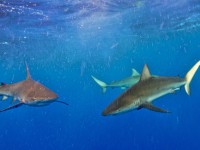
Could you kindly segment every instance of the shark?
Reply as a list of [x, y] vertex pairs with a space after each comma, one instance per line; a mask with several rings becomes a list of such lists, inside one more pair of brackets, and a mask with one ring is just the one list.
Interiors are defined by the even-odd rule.
[[16, 108], [23, 105], [36, 106], [44, 106], [54, 102], [58, 102], [63, 104], [68, 105], [68, 104], [62, 101], [58, 101], [58, 95], [54, 92], [49, 89], [40, 83], [32, 79], [31, 77], [27, 63], [24, 64], [26, 64], [26, 68], [27, 76], [25, 80], [21, 81], [16, 83], [10, 84], [1, 83], [0, 88], [0, 95], [2, 96], [2, 100], [6, 100], [8, 97], [12, 97], [12, 103], [13, 103], [18, 100], [18, 102], [4, 109], [0, 110], [0, 112], [3, 112], [11, 109]]
[[96, 83], [102, 88], [103, 92], [104, 93], [105, 93], [108, 87], [113, 88], [119, 88], [124, 89], [128, 88], [137, 83], [140, 79], [140, 74], [134, 69], [132, 69], [132, 75], [128, 77], [121, 80], [115, 81], [109, 84], [106, 83], [100, 80], [93, 76], [91, 76]]
[[160, 108], [152, 104], [153, 101], [158, 98], [167, 94], [176, 92], [178, 89], [179, 91], [181, 86], [184, 86], [185, 90], [188, 95], [190, 95], [190, 83], [193, 77], [198, 69], [200, 65], [200, 61], [198, 61], [186, 74], [184, 78], [176, 77], [154, 76], [151, 75], [148, 67], [145, 63], [140, 80], [134, 85], [127, 90], [118, 97], [109, 105], [103, 110], [102, 114], [103, 116], [112, 115], [117, 115], [117, 114], [133, 110], [141, 110], [139, 109], [145, 108], [152, 111], [164, 113], [169, 113], [169, 111]]

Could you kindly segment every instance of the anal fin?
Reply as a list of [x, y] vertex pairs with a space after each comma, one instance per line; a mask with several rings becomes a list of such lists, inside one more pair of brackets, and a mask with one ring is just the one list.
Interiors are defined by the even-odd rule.
[[165, 110], [162, 109], [153, 105], [152, 104], [147, 102], [147, 103], [142, 104], [140, 107], [148, 109], [152, 111], [164, 113], [171, 113], [169, 111]]
[[12, 109], [16, 108], [24, 104], [21, 102], [19, 103], [15, 104], [8, 107], [4, 109], [0, 110], [0, 112], [2, 112]]

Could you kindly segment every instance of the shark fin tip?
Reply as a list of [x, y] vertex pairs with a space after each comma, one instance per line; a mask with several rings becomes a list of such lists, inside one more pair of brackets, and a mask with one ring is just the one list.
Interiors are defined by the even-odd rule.
[[26, 79], [31, 79], [31, 77], [28, 65], [26, 61], [25, 60], [26, 68], [27, 75]]

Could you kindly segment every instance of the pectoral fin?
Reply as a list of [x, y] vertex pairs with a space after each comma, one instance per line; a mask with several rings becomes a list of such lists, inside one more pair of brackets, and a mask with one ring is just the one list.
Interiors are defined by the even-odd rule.
[[144, 108], [157, 112], [166, 113], [170, 113], [170, 112], [162, 109], [153, 105], [150, 103], [145, 103], [140, 106], [140, 107]]
[[59, 100], [53, 102], [55, 102], [60, 103], [65, 105], [69, 105], [69, 104], [63, 101], [57, 101]]
[[4, 109], [0, 110], [0, 112], [2, 112], [12, 109], [16, 108], [24, 104], [21, 102], [19, 103], [15, 104], [8, 107]]

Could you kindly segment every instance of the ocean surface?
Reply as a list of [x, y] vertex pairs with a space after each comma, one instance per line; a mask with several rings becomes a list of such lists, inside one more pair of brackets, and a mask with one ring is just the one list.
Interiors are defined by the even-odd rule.
[[[125, 91], [118, 88], [114, 89], [109, 89], [103, 94], [101, 89], [90, 76], [92, 75], [108, 83], [122, 79], [131, 75], [131, 69], [135, 68], [140, 74], [145, 63], [149, 66], [151, 73], [162, 76], [177, 76], [184, 77], [187, 72], [200, 58], [200, 0], [194, 0], [79, 0], [0, 0], [0, 81], [6, 83], [14, 83], [26, 79], [25, 60], [29, 66], [32, 78], [48, 87], [59, 95], [59, 100], [69, 103], [67, 107], [58, 103], [53, 103], [47, 106], [39, 107], [24, 106], [0, 113], [0, 150], [147, 150], [186, 150], [199, 149], [200, 141], [200, 70], [198, 70], [191, 83], [191, 97], [186, 94], [184, 88], [174, 94], [169, 94], [156, 100], [154, 105], [173, 112], [169, 114], [158, 113], [144, 109], [132, 111], [114, 116], [102, 116], [101, 114], [105, 107]], [[0, 110], [11, 105], [11, 98], [5, 101], [0, 101]]]

